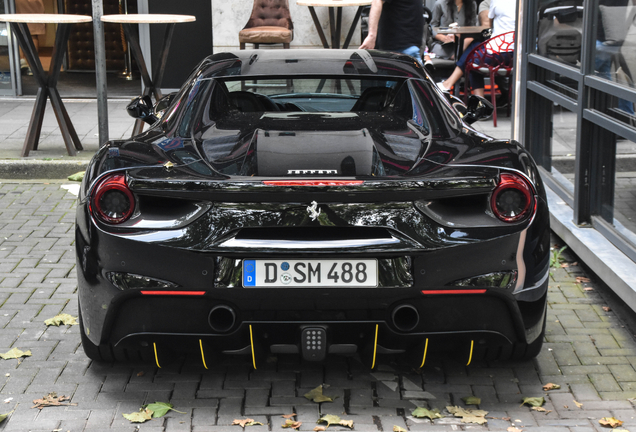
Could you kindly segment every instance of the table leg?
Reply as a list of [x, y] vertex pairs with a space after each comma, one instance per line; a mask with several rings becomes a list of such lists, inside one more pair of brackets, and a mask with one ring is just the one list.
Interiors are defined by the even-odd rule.
[[364, 6], [359, 6], [357, 10], [353, 20], [346, 38], [343, 45], [343, 49], [347, 49], [354, 33], [358, 22], [361, 16], [361, 14], [364, 8]]
[[336, 27], [336, 31], [335, 38], [336, 44], [333, 48], [340, 48], [341, 31], [342, 23], [342, 7], [338, 7], [337, 10]]
[[321, 26], [320, 21], [319, 21], [314, 8], [313, 6], [308, 6], [308, 8], [315, 26], [322, 43], [324, 48], [329, 49], [329, 45], [326, 38]]
[[70, 24], [58, 24], [56, 35], [56, 42], [54, 46], [48, 77], [48, 87], [49, 97], [61, 131], [69, 155], [75, 155], [75, 150], [83, 150], [81, 143], [57, 89], [57, 84], [66, 50], [71, 28]]
[[141, 76], [145, 89], [143, 95], [148, 95], [154, 90], [154, 85], [151, 79], [138, 39], [135, 35], [131, 24], [124, 23], [122, 24], [126, 38], [128, 41], [131, 51], [140, 70]]
[[334, 7], [329, 7], [329, 21], [330, 27], [331, 41], [331, 45], [333, 49], [337, 48], [339, 45], [336, 41], [335, 37], [336, 31], [335, 27], [336, 25], [335, 12]]
[[28, 157], [31, 150], [37, 150], [37, 146], [39, 141], [46, 105], [48, 92], [44, 87], [40, 87], [37, 91], [36, 98], [26, 135], [21, 156], [24, 157]]
[[169, 23], [166, 28], [163, 45], [160, 52], [160, 56], [154, 68], [154, 74], [153, 78], [154, 88], [154, 92], [156, 100], [161, 99], [162, 95], [161, 90], [160, 90], [166, 65], [172, 37], [173, 36], [175, 24], [173, 23]]

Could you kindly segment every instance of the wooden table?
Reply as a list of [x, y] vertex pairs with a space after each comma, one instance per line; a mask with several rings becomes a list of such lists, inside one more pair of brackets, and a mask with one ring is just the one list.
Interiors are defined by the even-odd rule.
[[[22, 49], [39, 87], [36, 95], [36, 99], [23, 147], [22, 156], [26, 158], [31, 150], [37, 150], [45, 111], [47, 98], [49, 98], [62, 134], [68, 154], [72, 156], [76, 156], [76, 150], [83, 150], [82, 146], [57, 89], [57, 85], [64, 55], [67, 48], [71, 25], [75, 23], [83, 23], [93, 21], [91, 16], [60, 14], [0, 14], [0, 21], [9, 23]], [[28, 27], [27, 23], [48, 23], [57, 24], [56, 36], [50, 65], [48, 73], [44, 71]]]
[[[156, 102], [162, 97], [160, 88], [162, 81], [168, 54], [175, 24], [180, 23], [192, 22], [196, 21], [196, 17], [189, 15], [155, 14], [124, 14], [122, 15], [104, 15], [100, 18], [103, 22], [116, 23], [122, 24], [125, 35], [137, 64], [140, 70], [144, 86], [143, 96], [154, 94]], [[153, 69], [153, 77], [150, 76], [139, 42], [139, 38], [133, 30], [132, 24], [167, 24], [163, 40], [163, 45], [158, 58]], [[136, 119], [132, 135], [134, 136], [142, 132], [144, 125], [143, 121]]]
[[342, 22], [342, 8], [349, 6], [357, 6], [358, 8], [355, 15], [342, 48], [344, 49], [348, 48], [350, 42], [364, 7], [369, 5], [373, 2], [370, 0], [297, 0], [297, 5], [302, 6], [308, 6], [311, 15], [315, 26], [324, 48], [330, 48], [315, 11], [314, 7], [329, 7], [329, 13], [331, 40], [331, 48], [340, 49], [340, 42]]
[[463, 45], [466, 38], [480, 36], [483, 30], [490, 28], [486, 26], [463, 26], [461, 27], [450, 28], [448, 27], [436, 27], [435, 30], [438, 34], [453, 35], [459, 36], [459, 40], [456, 45], [456, 54], [455, 61], [458, 61], [463, 53], [464, 49]]

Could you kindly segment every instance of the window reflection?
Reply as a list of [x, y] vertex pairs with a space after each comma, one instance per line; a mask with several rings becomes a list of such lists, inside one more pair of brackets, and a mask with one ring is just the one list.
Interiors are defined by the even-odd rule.
[[[630, 87], [634, 86], [632, 71], [636, 71], [636, 25], [634, 21], [636, 14], [636, 8], [630, 0], [599, 0], [599, 6], [597, 22], [597, 35], [595, 55], [595, 74], [600, 77], [617, 82]], [[618, 109], [632, 115], [634, 114], [634, 104], [626, 100], [618, 99]]]
[[538, 54], [554, 60], [574, 66], [580, 67], [582, 36], [583, 0], [539, 0], [537, 46]]

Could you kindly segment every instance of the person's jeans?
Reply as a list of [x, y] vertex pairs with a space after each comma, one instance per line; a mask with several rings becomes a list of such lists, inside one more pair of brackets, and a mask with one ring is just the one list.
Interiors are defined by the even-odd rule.
[[[597, 40], [596, 43], [595, 62], [595, 66], [598, 76], [612, 81], [611, 70], [612, 60], [615, 54], [620, 53], [620, 46], [616, 45], [606, 45], [602, 42]], [[626, 112], [631, 115], [635, 115], [634, 106], [632, 102], [622, 99], [618, 99], [618, 108]]]
[[412, 46], [400, 52], [409, 55], [413, 57], [422, 65], [423, 65], [420, 47], [416, 46]]

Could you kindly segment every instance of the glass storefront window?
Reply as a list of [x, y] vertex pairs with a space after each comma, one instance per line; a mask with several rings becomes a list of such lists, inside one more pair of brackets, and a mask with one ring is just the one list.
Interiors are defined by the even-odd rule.
[[537, 32], [537, 53], [542, 56], [579, 68], [580, 66], [582, 39], [583, 17], [583, 0], [539, 0], [537, 15], [538, 19]]
[[[616, 172], [614, 182], [614, 195], [613, 208], [614, 226], [622, 236], [634, 244], [636, 244], [636, 160], [632, 156], [636, 147], [636, 143], [617, 136], [617, 147]], [[605, 201], [604, 205], [612, 205]]]
[[[633, 73], [636, 73], [636, 24], [634, 20], [636, 16], [636, 8], [632, 4], [631, 0], [599, 0], [597, 23], [597, 36], [595, 44], [594, 69], [596, 76], [630, 87], [634, 87], [634, 80]], [[617, 99], [615, 117], [620, 117], [621, 114], [634, 115], [634, 104], [624, 99]]]
[[577, 118], [576, 114], [557, 104], [553, 104], [552, 117], [552, 136], [550, 145], [552, 165], [551, 166], [551, 172], [555, 179], [570, 191], [573, 191], [575, 172], [576, 148], [576, 138]]
[[[0, 94], [4, 94], [8, 91], [12, 91], [11, 75], [10, 66], [9, 35], [6, 23], [0, 23]], [[0, 13], [5, 13], [5, 1], [0, 0]]]

